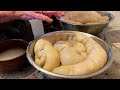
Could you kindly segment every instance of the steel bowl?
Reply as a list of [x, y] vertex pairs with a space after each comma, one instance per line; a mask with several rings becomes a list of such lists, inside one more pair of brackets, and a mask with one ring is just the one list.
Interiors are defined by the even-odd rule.
[[[78, 24], [80, 25], [74, 24], [70, 24], [72, 23], [65, 22], [63, 18], [64, 16], [59, 19], [58, 19], [63, 30], [70, 30], [84, 32], [98, 36], [99, 36], [100, 33], [108, 26], [110, 22], [114, 20], [115, 17], [110, 13], [105, 11], [97, 11], [98, 13], [102, 15], [110, 17], [109, 18], [109, 22], [105, 23], [101, 24], [103, 23], [99, 24], [80, 24], [82, 25]], [[64, 12], [66, 13], [69, 11]]]
[[[45, 34], [42, 36], [30, 42], [28, 46], [26, 51], [26, 55], [28, 59], [28, 60], [32, 66], [36, 68], [37, 70], [41, 72], [46, 76], [49, 78], [56, 79], [54, 78], [60, 79], [64, 79], [62, 78], [67, 79], [78, 79], [89, 78], [97, 75], [103, 72], [109, 68], [113, 61], [111, 58], [112, 57], [112, 53], [110, 48], [108, 44], [104, 41], [101, 39], [100, 39], [97, 37], [83, 32], [73, 31], [55, 31], [57, 32], [52, 32]], [[34, 54], [34, 48], [36, 41], [44, 37], [48, 37], [49, 36], [53, 38], [54, 38], [55, 35], [67, 34], [67, 33], [71, 34], [70, 33], [72, 34], [74, 32], [81, 33], [87, 35], [87, 36], [92, 38], [96, 41], [104, 48], [107, 53], [108, 59], [105, 65], [99, 70], [93, 73], [84, 75], [62, 75], [53, 73], [46, 70], [42, 68], [35, 64], [34, 59], [35, 61], [34, 57], [35, 59]]]

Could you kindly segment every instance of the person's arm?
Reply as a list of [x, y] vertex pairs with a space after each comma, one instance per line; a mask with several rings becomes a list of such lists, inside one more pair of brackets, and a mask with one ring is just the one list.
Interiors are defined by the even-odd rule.
[[60, 11], [0, 11], [0, 23], [8, 22], [14, 20], [28, 20], [35, 19], [42, 20], [48, 22], [52, 22], [52, 19], [50, 17], [53, 15], [59, 18], [64, 15], [64, 13]]

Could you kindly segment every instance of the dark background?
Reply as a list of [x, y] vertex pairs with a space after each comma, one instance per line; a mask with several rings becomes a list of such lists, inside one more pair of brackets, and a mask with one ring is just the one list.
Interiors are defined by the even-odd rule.
[[91, 10], [104, 11], [108, 10], [106, 11], [120, 10], [120, 5], [119, 0], [0, 0], [0, 9], [3, 10], [65, 10], [63, 11], [68, 10]]

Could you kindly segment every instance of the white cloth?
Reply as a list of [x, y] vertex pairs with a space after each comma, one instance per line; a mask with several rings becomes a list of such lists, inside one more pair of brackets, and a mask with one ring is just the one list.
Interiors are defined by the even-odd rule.
[[34, 38], [36, 38], [44, 34], [44, 29], [43, 24], [41, 20], [30, 20], [30, 21], [32, 28], [34, 36]]

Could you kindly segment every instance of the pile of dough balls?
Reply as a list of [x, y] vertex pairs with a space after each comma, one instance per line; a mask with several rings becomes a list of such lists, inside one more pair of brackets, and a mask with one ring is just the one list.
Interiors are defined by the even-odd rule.
[[107, 55], [105, 50], [95, 41], [91, 38], [81, 33], [73, 33], [71, 34], [62, 34], [53, 36], [49, 36], [38, 40], [35, 45], [34, 49], [35, 57], [35, 62], [36, 64], [44, 69], [54, 73], [66, 75], [80, 75], [89, 74], [95, 72], [104, 66], [107, 60]]

